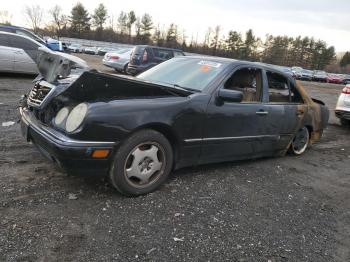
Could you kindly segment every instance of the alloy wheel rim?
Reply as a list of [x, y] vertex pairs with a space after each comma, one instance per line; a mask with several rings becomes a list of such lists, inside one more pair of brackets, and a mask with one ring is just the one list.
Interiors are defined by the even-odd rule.
[[303, 127], [303, 128], [299, 130], [294, 138], [292, 143], [293, 151], [297, 154], [301, 154], [306, 150], [308, 143], [309, 139], [309, 135], [308, 131], [306, 127]]
[[124, 174], [128, 183], [133, 187], [144, 188], [149, 186], [159, 180], [163, 173], [166, 165], [166, 161], [165, 152], [162, 146], [155, 142], [146, 142], [138, 145], [129, 153], [126, 159], [124, 166]]

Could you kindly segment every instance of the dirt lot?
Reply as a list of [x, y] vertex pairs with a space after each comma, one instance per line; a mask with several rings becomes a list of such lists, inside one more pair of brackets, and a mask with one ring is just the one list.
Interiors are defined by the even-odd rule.
[[[301, 157], [288, 156], [235, 163], [216, 164], [183, 169], [173, 173], [169, 181], [159, 190], [149, 195], [136, 198], [125, 198], [112, 189], [102, 177], [69, 177], [60, 172], [31, 145], [26, 143], [20, 134], [19, 123], [6, 127], [0, 126], [0, 261], [217, 261], [350, 261], [350, 138], [350, 130], [340, 126], [332, 111], [331, 123], [325, 132], [321, 142], [313, 146]], [[31, 88], [31, 79], [18, 76], [0, 76], [0, 123], [18, 120], [17, 103], [20, 96]], [[342, 86], [311, 83], [303, 83], [313, 96], [326, 102], [331, 111], [334, 107]], [[101, 57], [82, 56], [93, 65], [108, 72], [114, 72], [97, 65]]]

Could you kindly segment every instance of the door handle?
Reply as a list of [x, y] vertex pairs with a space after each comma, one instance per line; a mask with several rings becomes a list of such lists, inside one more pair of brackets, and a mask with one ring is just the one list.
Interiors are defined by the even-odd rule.
[[258, 115], [263, 115], [261, 116], [268, 115], [268, 111], [260, 110], [255, 113]]

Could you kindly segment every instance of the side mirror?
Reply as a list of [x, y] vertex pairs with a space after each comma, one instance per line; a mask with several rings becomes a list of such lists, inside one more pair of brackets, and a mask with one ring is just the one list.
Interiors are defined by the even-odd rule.
[[225, 89], [220, 89], [218, 94], [218, 98], [222, 100], [222, 101], [233, 102], [241, 102], [243, 98], [243, 94], [241, 91]]

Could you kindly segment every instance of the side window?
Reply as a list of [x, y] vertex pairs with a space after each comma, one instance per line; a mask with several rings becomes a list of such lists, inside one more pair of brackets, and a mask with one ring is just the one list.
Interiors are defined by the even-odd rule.
[[148, 60], [149, 54], [147, 49], [144, 49], [142, 56], [142, 63], [144, 64], [148, 62]]
[[294, 83], [290, 82], [290, 91], [291, 99], [290, 99], [292, 103], [304, 103], [303, 99], [299, 92], [294, 85]]
[[172, 51], [168, 50], [154, 48], [153, 51], [155, 58], [162, 60], [167, 60], [173, 57]]
[[267, 71], [267, 75], [269, 96], [269, 102], [272, 103], [286, 103], [290, 102], [290, 94], [288, 82], [288, 79], [283, 76], [283, 75], [276, 73]]
[[262, 95], [262, 72], [260, 69], [250, 68], [244, 68], [236, 71], [226, 82], [224, 86], [225, 89], [240, 91], [243, 93], [242, 103], [256, 103], [261, 102]]
[[16, 30], [16, 34], [28, 37], [32, 38], [34, 37], [30, 34], [22, 30]]
[[13, 36], [9, 37], [9, 38], [11, 46], [17, 48], [25, 50], [37, 50], [39, 46], [39, 45], [35, 43], [28, 39], [22, 37], [16, 36]]
[[8, 39], [8, 35], [2, 34], [0, 34], [0, 46], [10, 46]]

